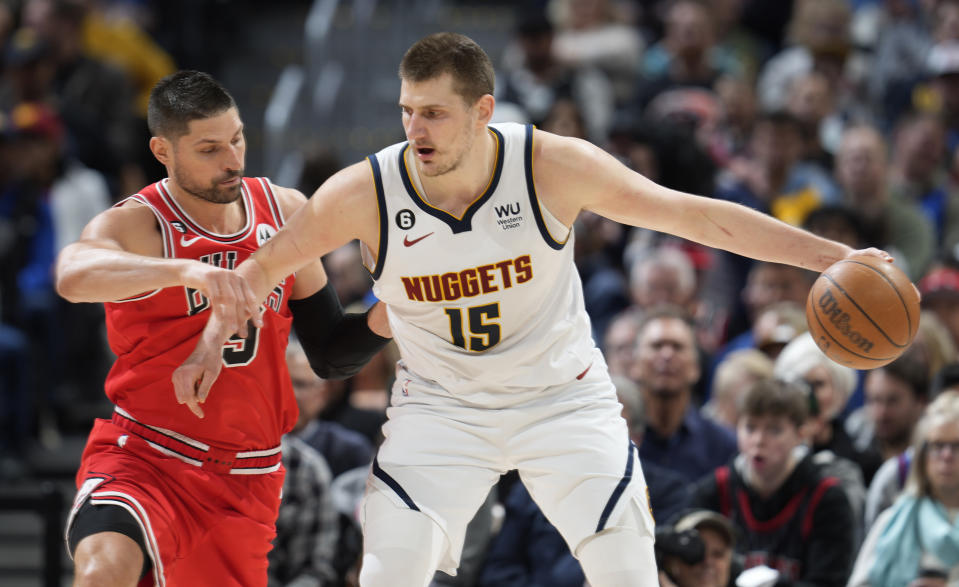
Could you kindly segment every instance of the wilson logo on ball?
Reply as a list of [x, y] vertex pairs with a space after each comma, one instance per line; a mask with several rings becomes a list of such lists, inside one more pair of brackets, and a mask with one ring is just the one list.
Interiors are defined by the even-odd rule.
[[843, 310], [838, 301], [833, 294], [832, 289], [826, 289], [819, 298], [818, 303], [824, 317], [835, 326], [837, 332], [842, 335], [861, 350], [868, 352], [872, 350], [874, 343], [863, 335], [858, 331], [853, 329], [850, 323], [850, 317], [849, 313]]

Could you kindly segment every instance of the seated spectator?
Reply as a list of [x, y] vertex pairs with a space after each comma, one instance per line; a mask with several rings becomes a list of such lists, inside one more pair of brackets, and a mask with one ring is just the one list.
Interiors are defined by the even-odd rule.
[[701, 415], [692, 398], [693, 386], [699, 381], [701, 371], [698, 360], [693, 327], [687, 315], [679, 308], [663, 307], [650, 311], [639, 330], [633, 380], [639, 384], [646, 408], [646, 434], [639, 451], [642, 461], [671, 468], [680, 473], [689, 481], [695, 481], [729, 459], [735, 452], [735, 440], [729, 431]]
[[603, 351], [607, 364], [608, 370], [611, 375], [616, 375], [628, 377], [632, 374], [638, 330], [642, 320], [642, 312], [635, 308], [629, 308], [613, 316], [603, 339]]
[[803, 390], [782, 382], [765, 380], [757, 383], [744, 396], [737, 430], [740, 454], [727, 465], [716, 469], [714, 474], [702, 480], [694, 490], [692, 505], [718, 512], [729, 518], [739, 533], [736, 550], [745, 556], [744, 568], [748, 569], [765, 565], [778, 572], [780, 585], [805, 585], [821, 587], [845, 586], [854, 554], [854, 523], [853, 512], [837, 479], [823, 475], [803, 445], [802, 428], [808, 417], [808, 396]]
[[720, 424], [731, 430], [735, 430], [739, 417], [739, 404], [745, 391], [758, 380], [773, 378], [773, 361], [767, 356], [757, 349], [741, 349], [731, 353], [718, 365], [713, 381], [710, 400], [703, 406], [703, 414]]
[[333, 564], [339, 533], [339, 523], [330, 492], [331, 474], [321, 455], [296, 437], [285, 435], [282, 439], [282, 460], [286, 473], [284, 480], [273, 548], [268, 554], [269, 566], [268, 574], [270, 586], [301, 587], [333, 584], [337, 579]]
[[541, 126], [558, 99], [565, 98], [576, 104], [583, 116], [587, 137], [599, 145], [606, 137], [612, 120], [613, 104], [613, 91], [608, 77], [596, 67], [587, 66], [577, 67], [562, 63], [553, 54], [554, 29], [547, 17], [539, 11], [527, 9], [523, 11], [519, 17], [513, 41], [504, 50], [503, 61], [496, 87], [498, 104], [514, 104], [522, 108], [531, 123]]
[[680, 517], [672, 526], [657, 532], [656, 546], [657, 564], [660, 570], [660, 587], [734, 587], [739, 565], [734, 561], [735, 531], [728, 519], [710, 510], [690, 510]]
[[[913, 457], [913, 448], [911, 445], [906, 451], [896, 457], [888, 459], [880, 468], [869, 487], [866, 504], [865, 517], [865, 528], [867, 533], [880, 514], [893, 504], [905, 486]], [[953, 362], [944, 366], [937, 371], [931, 391], [930, 397], [934, 399], [940, 394], [947, 391], [959, 392], [959, 363]]]
[[915, 204], [892, 198], [886, 175], [887, 169], [886, 142], [876, 128], [868, 126], [855, 126], [847, 129], [843, 134], [836, 157], [835, 174], [843, 193], [844, 204], [857, 212], [862, 224], [865, 245], [882, 248], [890, 252], [911, 279], [916, 280], [926, 271], [935, 250], [935, 229]]
[[725, 173], [720, 177], [717, 197], [746, 205], [768, 213], [786, 222], [800, 226], [808, 214], [823, 204], [837, 203], [841, 195], [832, 178], [822, 168], [802, 162], [804, 145], [802, 124], [794, 115], [781, 111], [762, 114], [756, 122], [752, 132], [748, 157], [732, 160]]
[[894, 134], [890, 189], [893, 197], [919, 208], [934, 227], [937, 250], [950, 253], [959, 242], [959, 190], [950, 183], [945, 164], [946, 155], [945, 134], [941, 118], [930, 114], [909, 115], [898, 123]]
[[286, 352], [287, 364], [299, 410], [298, 420], [291, 433], [322, 455], [328, 465], [333, 478], [350, 469], [369, 466], [373, 459], [373, 447], [364, 435], [346, 428], [338, 423], [319, 419], [318, 416], [329, 400], [330, 387], [338, 383], [319, 378], [311, 368], [305, 353], [297, 341], [291, 339]]
[[775, 375], [778, 379], [807, 386], [811, 395], [810, 400], [811, 411], [806, 430], [812, 442], [811, 448], [814, 453], [829, 451], [858, 465], [861, 473], [860, 485], [863, 481], [868, 485], [876, 471], [882, 463], [882, 457], [874, 449], [858, 450], [844, 429], [840, 416], [857, 383], [856, 371], [830, 360], [816, 344], [811, 335], [804, 333], [788, 344], [775, 362]]
[[955, 512], [959, 507], [959, 398], [959, 392], [947, 391], [936, 398], [928, 407], [918, 428], [914, 446], [914, 465], [910, 471], [906, 491], [891, 508], [879, 516], [859, 554], [849, 583], [849, 587], [898, 587], [904, 585], [959, 585], [959, 527], [955, 522]]
[[615, 4], [609, 0], [549, 0], [550, 20], [557, 26], [553, 44], [553, 54], [560, 63], [572, 67], [597, 67], [609, 76], [613, 86], [614, 98], [617, 103], [623, 103], [632, 91], [632, 84], [645, 46], [638, 30], [617, 13]]
[[910, 348], [899, 358], [888, 364], [868, 371], [864, 382], [865, 406], [847, 416], [846, 429], [859, 449], [870, 447], [879, 451], [884, 460], [897, 456], [906, 450], [910, 444], [915, 427], [927, 403], [929, 388], [928, 368], [921, 356]]
[[930, 311], [936, 315], [949, 333], [954, 344], [959, 348], [959, 269], [951, 266], [941, 266], [933, 269], [920, 280], [918, 286], [922, 295], [921, 304], [923, 309]]
[[688, 256], [676, 247], [670, 246], [658, 246], [648, 250], [643, 254], [635, 254], [629, 271], [629, 282], [631, 302], [643, 311], [659, 305], [668, 304], [682, 308], [691, 314], [695, 312], [695, 297], [698, 287], [694, 266]]

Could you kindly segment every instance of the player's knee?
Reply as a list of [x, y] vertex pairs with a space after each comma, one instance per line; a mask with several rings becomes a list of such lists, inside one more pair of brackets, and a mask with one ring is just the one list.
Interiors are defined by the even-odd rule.
[[657, 587], [659, 583], [653, 548], [653, 540], [651, 536], [639, 534], [635, 529], [615, 528], [592, 536], [583, 541], [577, 549], [577, 554], [585, 574], [591, 585], [595, 587]]
[[401, 585], [414, 587], [427, 585], [438, 567], [441, 557], [448, 547], [446, 537], [441, 528], [428, 516], [422, 512], [400, 507], [378, 492], [370, 492], [365, 503], [364, 540], [364, 552], [360, 574], [360, 584], [366, 587], [382, 587]]
[[83, 562], [77, 561], [74, 572], [74, 587], [136, 587], [139, 576], [139, 568], [125, 568], [121, 565], [115, 564], [115, 561], [108, 561], [94, 558], [90, 558]]
[[134, 541], [123, 535], [111, 533], [100, 533], [87, 537], [80, 541], [74, 554], [74, 587], [135, 587], [142, 573], [143, 567], [143, 555], [139, 547]]

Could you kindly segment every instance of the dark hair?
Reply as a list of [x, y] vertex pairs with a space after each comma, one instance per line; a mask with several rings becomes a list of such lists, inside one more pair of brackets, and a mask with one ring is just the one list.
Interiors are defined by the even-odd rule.
[[495, 74], [490, 59], [480, 46], [471, 39], [461, 34], [445, 32], [430, 35], [419, 40], [408, 49], [401, 62], [399, 69], [399, 77], [403, 80], [414, 82], [428, 81], [447, 73], [452, 75], [456, 92], [463, 97], [467, 104], [471, 105], [484, 95], [493, 94]]
[[794, 384], [772, 379], [760, 379], [750, 386], [740, 398], [740, 417], [784, 416], [798, 427], [802, 426], [809, 417], [810, 403], [806, 391]]
[[153, 88], [149, 100], [147, 122], [152, 135], [175, 139], [187, 133], [189, 123], [194, 120], [210, 118], [236, 107], [234, 99], [224, 87], [207, 73], [189, 70], [182, 70], [162, 78]]
[[884, 371], [889, 375], [907, 384], [917, 399], [925, 400], [929, 397], [930, 387], [930, 378], [929, 367], [921, 352], [915, 347], [909, 347], [900, 357], [888, 364], [874, 369]]

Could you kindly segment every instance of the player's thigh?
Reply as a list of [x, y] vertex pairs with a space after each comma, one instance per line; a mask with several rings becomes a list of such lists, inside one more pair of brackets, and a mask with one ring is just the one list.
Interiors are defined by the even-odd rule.
[[[385, 438], [374, 461], [368, 485], [368, 494], [375, 492], [384, 495], [398, 507], [421, 512], [433, 520], [447, 537], [450, 545], [450, 560], [458, 561], [467, 525], [503, 472], [505, 459], [501, 439], [502, 434], [493, 421], [483, 423], [482, 416], [472, 411], [418, 406], [391, 409], [390, 420], [384, 427]], [[396, 540], [409, 540], [404, 535], [404, 527], [387, 529], [396, 534]], [[364, 532], [368, 531], [380, 521], [367, 517], [364, 521]]]
[[520, 477], [543, 512], [560, 531], [574, 552], [580, 543], [594, 534], [609, 528], [623, 526], [635, 529], [638, 534], [650, 536], [654, 535], [654, 523], [649, 509], [648, 494], [636, 447], [630, 441], [626, 424], [620, 415], [621, 407], [614, 398], [600, 395], [587, 402], [559, 400], [547, 409], [541, 410], [539, 416], [512, 440]]

